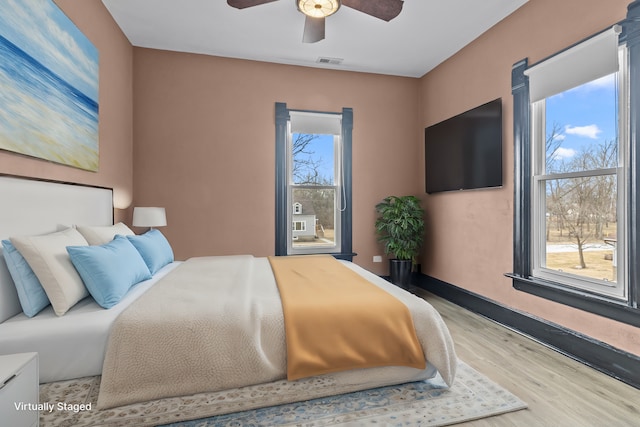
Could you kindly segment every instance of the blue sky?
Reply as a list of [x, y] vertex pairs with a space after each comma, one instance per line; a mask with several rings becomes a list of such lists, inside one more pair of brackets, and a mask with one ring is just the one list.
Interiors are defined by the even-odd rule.
[[585, 147], [616, 138], [616, 85], [615, 74], [597, 80], [548, 98], [546, 104], [547, 136], [556, 122], [561, 129], [558, 137], [562, 143], [557, 155], [559, 159], [569, 160], [579, 152], [581, 147]]
[[[315, 153], [313, 157], [316, 160], [320, 159], [322, 162], [319, 168], [320, 175], [329, 179], [334, 178], [334, 148], [333, 143], [334, 135], [317, 135], [317, 138], [311, 141], [306, 151], [313, 152]], [[296, 135], [294, 134], [294, 140]]]
[[0, 0], [0, 34], [33, 57], [71, 85], [98, 103], [98, 51], [60, 9], [50, 0]]

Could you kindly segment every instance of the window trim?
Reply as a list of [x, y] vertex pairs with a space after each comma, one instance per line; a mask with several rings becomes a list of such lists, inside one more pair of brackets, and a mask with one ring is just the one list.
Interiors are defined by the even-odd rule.
[[[287, 144], [290, 116], [289, 112], [294, 110], [288, 110], [286, 103], [276, 102], [275, 109], [276, 169], [275, 190], [276, 194], [275, 219], [275, 256], [288, 256], [288, 239], [290, 225], [287, 215], [292, 208], [288, 205]], [[342, 108], [342, 119], [342, 181], [344, 204], [340, 213], [341, 228], [340, 233], [341, 253], [327, 252], [337, 258], [352, 261], [356, 254], [352, 252], [352, 148], [353, 113], [352, 108]], [[316, 113], [337, 114], [334, 112], [328, 112], [301, 110], [295, 110]]]
[[512, 66], [512, 85], [514, 125], [514, 177], [513, 272], [505, 275], [511, 278], [515, 289], [628, 324], [640, 327], [640, 313], [638, 297], [640, 293], [639, 272], [635, 261], [640, 253], [640, 236], [638, 236], [638, 225], [640, 221], [640, 153], [637, 146], [640, 142], [640, 81], [635, 81], [630, 77], [640, 75], [640, 0], [629, 4], [627, 18], [619, 23], [622, 27], [619, 43], [627, 44], [629, 83], [629, 151], [627, 179], [629, 197], [626, 212], [628, 216], [627, 245], [627, 252], [626, 256], [628, 285], [628, 301], [619, 301], [594, 294], [584, 290], [566, 288], [541, 278], [533, 277], [531, 257], [532, 245], [532, 174], [531, 107], [529, 95], [529, 83], [524, 71], [529, 67], [527, 57]]

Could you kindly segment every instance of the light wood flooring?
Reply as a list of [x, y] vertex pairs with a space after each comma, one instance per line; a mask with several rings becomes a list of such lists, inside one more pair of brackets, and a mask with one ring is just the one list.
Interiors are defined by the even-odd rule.
[[413, 292], [429, 301], [441, 314], [453, 337], [458, 357], [527, 403], [527, 409], [461, 424], [459, 426], [486, 427], [528, 426], [535, 427], [591, 427], [615, 427], [640, 426], [640, 390], [630, 386], [571, 359], [531, 339], [421, 289], [413, 288]]

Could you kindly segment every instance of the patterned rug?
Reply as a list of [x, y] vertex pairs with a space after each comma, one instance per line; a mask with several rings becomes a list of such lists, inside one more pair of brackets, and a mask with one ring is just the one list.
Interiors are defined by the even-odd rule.
[[[340, 390], [344, 395], [325, 397], [332, 385], [318, 379], [312, 379], [293, 382], [282, 381], [216, 393], [205, 393], [186, 397], [166, 399], [105, 410], [96, 410], [100, 377], [94, 377], [44, 384], [40, 388], [40, 403], [52, 409], [41, 411], [40, 427], [85, 426], [152, 426], [169, 424], [173, 427], [261, 426], [322, 426], [353, 425], [444, 426], [527, 408], [525, 403], [464, 363], [460, 362], [453, 387], [448, 389], [439, 376], [431, 380], [354, 392]], [[300, 403], [281, 403], [296, 400]]]

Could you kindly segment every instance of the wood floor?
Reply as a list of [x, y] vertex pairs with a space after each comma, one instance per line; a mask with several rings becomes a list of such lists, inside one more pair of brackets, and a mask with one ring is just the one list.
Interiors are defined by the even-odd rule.
[[528, 404], [528, 409], [461, 424], [459, 426], [486, 427], [528, 426], [535, 427], [568, 427], [572, 426], [587, 427], [613, 427], [640, 426], [640, 390], [630, 386], [588, 367], [511, 330], [421, 289], [413, 288], [413, 292], [429, 301], [441, 314], [451, 332], [459, 358], [517, 396]]

